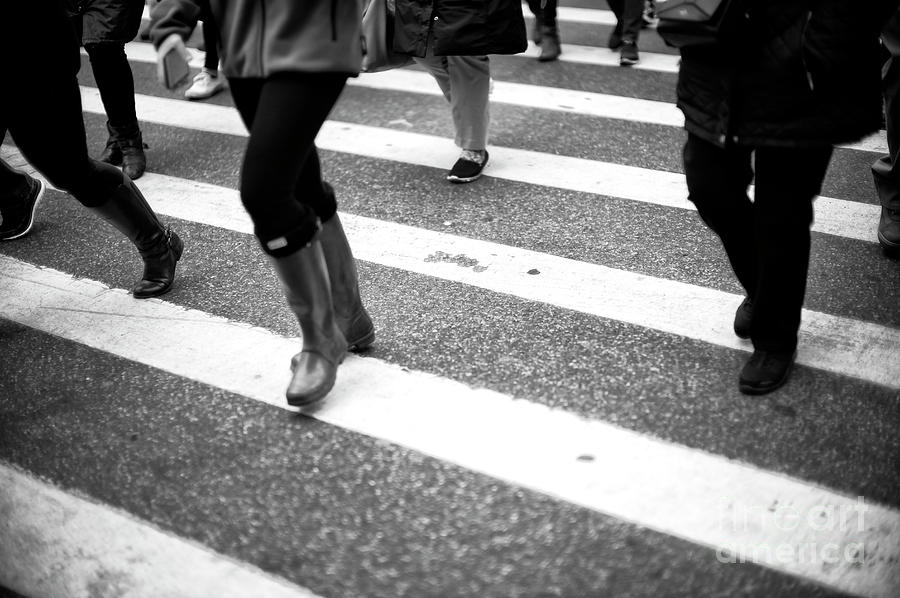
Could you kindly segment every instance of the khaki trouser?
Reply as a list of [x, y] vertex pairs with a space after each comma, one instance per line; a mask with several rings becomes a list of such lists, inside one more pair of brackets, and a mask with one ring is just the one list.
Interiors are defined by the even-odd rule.
[[484, 150], [487, 146], [489, 121], [490, 65], [488, 56], [435, 56], [431, 54], [432, 49], [429, 43], [428, 53], [425, 58], [415, 58], [416, 62], [428, 70], [437, 82], [450, 105], [455, 129], [455, 144], [463, 149], [476, 150]]

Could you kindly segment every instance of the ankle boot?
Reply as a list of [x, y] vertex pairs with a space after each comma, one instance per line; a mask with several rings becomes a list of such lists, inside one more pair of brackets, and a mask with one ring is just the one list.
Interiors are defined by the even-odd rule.
[[141, 280], [136, 283], [132, 291], [134, 298], [145, 298], [159, 296], [169, 291], [174, 280], [176, 264], [183, 252], [183, 243], [175, 233], [163, 227], [156, 215], [136, 186], [132, 181], [123, 177], [123, 181], [102, 205], [91, 208], [135, 244], [144, 262], [144, 271]]
[[144, 150], [147, 146], [143, 141], [141, 132], [138, 128], [136, 133], [128, 137], [121, 139], [118, 144], [122, 155], [122, 167], [124, 174], [133, 180], [140, 178], [144, 173], [146, 169], [146, 158]]
[[336, 320], [348, 343], [348, 350], [363, 351], [374, 342], [375, 334], [374, 325], [361, 300], [358, 283], [358, 273], [353, 255], [337, 212], [333, 217], [323, 224], [319, 237], [326, 263], [329, 277]]
[[557, 60], [561, 52], [559, 36], [557, 27], [543, 26], [542, 31], [541, 53], [538, 58], [540, 62]]
[[310, 245], [286, 256], [278, 257], [269, 256], [282, 287], [289, 306], [297, 318], [301, 329], [303, 346], [301, 352], [292, 361], [293, 375], [286, 392], [287, 404], [298, 407], [307, 406], [322, 400], [335, 384], [337, 368], [346, 355], [347, 342], [337, 324], [333, 304], [327, 267], [320, 242], [316, 238]]
[[119, 147], [119, 137], [117, 131], [107, 122], [108, 138], [104, 149], [98, 159], [99, 161], [116, 166], [122, 166], [122, 153]]

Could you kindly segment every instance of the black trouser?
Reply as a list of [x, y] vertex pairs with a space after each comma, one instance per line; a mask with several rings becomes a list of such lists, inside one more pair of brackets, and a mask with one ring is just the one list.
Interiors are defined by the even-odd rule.
[[893, 210], [900, 210], [900, 140], [898, 136], [900, 132], [900, 10], [898, 10], [886, 25], [882, 33], [883, 46], [888, 56], [882, 71], [882, 87], [884, 99], [887, 141], [889, 153], [875, 162], [872, 167], [876, 191], [883, 207]]
[[[557, 27], [557, 0], [528, 0], [528, 5], [530, 10], [535, 17], [540, 17], [541, 23], [545, 26], [553, 28]], [[542, 7], [542, 3], [545, 5]]]
[[[55, 186], [68, 192], [86, 206], [102, 205], [123, 181], [123, 175], [118, 168], [92, 160], [88, 154], [77, 73], [80, 66], [79, 46], [73, 26], [60, 1], [53, 0], [48, 2], [14, 2], [4, 5], [4, 15], [0, 22], [0, 54], [10, 59], [4, 62], [4, 78], [15, 83], [15, 93], [0, 93], [0, 131], [8, 131], [25, 158]], [[53, 99], [49, 109], [45, 108], [48, 97]]]
[[314, 143], [316, 136], [345, 85], [347, 75], [336, 73], [282, 73], [265, 79], [233, 79], [229, 81], [234, 102], [249, 132], [249, 137], [242, 167], [240, 187], [242, 201], [254, 224], [256, 235], [266, 252], [276, 256], [289, 254], [308, 244], [317, 231], [319, 223], [329, 220], [336, 211], [336, 201], [323, 184], [318, 154]]
[[132, 72], [125, 53], [123, 44], [111, 42], [85, 44], [85, 49], [90, 59], [92, 69], [110, 126], [121, 129], [137, 126], [134, 83]]
[[643, 18], [644, 0], [608, 0], [608, 5], [617, 18], [617, 23], [614, 30], [619, 33], [623, 39], [637, 42], [643, 23]]
[[[810, 229], [813, 217], [813, 200], [818, 195], [833, 151], [833, 147], [796, 148], [717, 146], [690, 134], [684, 149], [684, 166], [690, 200], [695, 204], [702, 219], [720, 237], [736, 276], [753, 302], [751, 338], [756, 349], [772, 351], [790, 351], [795, 350], [806, 286], [810, 247]], [[748, 188], [755, 175], [755, 201], [748, 198]]]

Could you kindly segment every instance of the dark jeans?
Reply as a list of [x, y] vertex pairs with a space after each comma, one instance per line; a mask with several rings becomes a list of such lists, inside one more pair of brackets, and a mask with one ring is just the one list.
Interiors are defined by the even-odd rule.
[[[814, 148], [736, 147], [721, 148], [690, 134], [684, 149], [684, 166], [690, 199], [696, 206], [700, 217], [720, 238], [736, 276], [753, 302], [751, 337], [755, 349], [772, 351], [790, 351], [795, 350], [806, 286], [810, 247], [810, 228], [813, 217], [813, 200], [819, 193], [833, 150], [830, 146]], [[747, 190], [755, 176], [755, 200], [751, 202]]]
[[[0, 21], [0, 54], [10, 59], [3, 64], [7, 81], [15, 81], [15, 93], [0, 93], [0, 132], [8, 131], [25, 158], [55, 186], [68, 192], [86, 206], [102, 205], [123, 181], [121, 169], [92, 160], [88, 154], [77, 73], [80, 66], [79, 46], [72, 23], [59, 0], [45, 2], [13, 2], [4, 6], [4, 17]], [[44, 108], [47, 98], [53, 98], [50, 109]]]
[[893, 210], [900, 210], [900, 140], [898, 136], [900, 132], [900, 79], [900, 10], [898, 10], [886, 25], [882, 33], [883, 47], [888, 55], [882, 71], [882, 85], [884, 100], [888, 148], [889, 154], [876, 161], [872, 167], [876, 191], [883, 207]]
[[[545, 26], [553, 28], [557, 27], [557, 0], [528, 0], [528, 5], [530, 10], [535, 17], [540, 17], [541, 23]], [[544, 6], [541, 7], [542, 2], [544, 2]]]
[[615, 30], [625, 40], [631, 40], [637, 42], [643, 23], [643, 18], [644, 0], [608, 0], [608, 5], [617, 18], [617, 22]]
[[336, 200], [323, 184], [318, 154], [314, 143], [316, 136], [345, 85], [347, 75], [336, 73], [283, 73], [264, 79], [233, 79], [229, 81], [234, 102], [249, 132], [249, 138], [242, 167], [240, 187], [242, 201], [254, 224], [256, 235], [266, 252], [276, 256], [289, 254], [308, 244], [317, 231], [319, 223], [329, 220], [336, 211]]
[[134, 82], [132, 72], [125, 53], [123, 44], [112, 42], [85, 44], [92, 69], [110, 126], [120, 129], [137, 128]]

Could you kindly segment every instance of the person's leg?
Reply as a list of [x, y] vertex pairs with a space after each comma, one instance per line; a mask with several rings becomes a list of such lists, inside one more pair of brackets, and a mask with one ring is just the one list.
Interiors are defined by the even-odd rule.
[[337, 211], [337, 204], [334, 190], [331, 185], [323, 181], [319, 157], [314, 144], [306, 159], [295, 186], [295, 197], [306, 197], [305, 202], [311, 207], [321, 221], [321, 229], [318, 236], [326, 262], [337, 324], [347, 341], [348, 349], [356, 351], [366, 350], [374, 341], [375, 335], [374, 323], [362, 304], [359, 288], [356, 263]]
[[900, 137], [900, 98], [898, 94], [900, 90], [900, 11], [897, 11], [884, 28], [882, 38], [883, 46], [889, 55], [882, 69], [882, 87], [884, 100], [886, 131], [888, 146], [888, 154], [875, 162], [872, 167], [874, 182], [882, 207], [877, 233], [879, 241], [886, 250], [893, 252], [900, 252]]
[[225, 76], [219, 73], [218, 31], [211, 11], [207, 2], [204, 2], [200, 16], [205, 52], [204, 65], [200, 72], [194, 77], [191, 85], [185, 90], [184, 94], [187, 99], [195, 100], [209, 98], [228, 88]]
[[620, 66], [630, 66], [638, 63], [640, 60], [638, 49], [638, 41], [641, 29], [643, 26], [643, 11], [644, 5], [643, 0], [623, 0], [622, 3], [621, 15], [618, 17], [621, 24], [621, 33], [620, 62]]
[[109, 140], [100, 161], [116, 164], [121, 161], [124, 173], [133, 180], [141, 177], [146, 169], [146, 158], [142, 136], [136, 114], [133, 75], [122, 44], [117, 42], [89, 43], [85, 45], [108, 120]]
[[213, 73], [217, 73], [219, 65], [218, 42], [218, 33], [210, 11], [208, 9], [202, 21], [202, 34], [204, 42], [205, 51], [204, 66], [207, 70]]
[[542, 0], [543, 5], [541, 9], [542, 18], [541, 29], [541, 53], [537, 60], [544, 62], [557, 60], [561, 53], [561, 49], [559, 32], [557, 24], [557, 11], [556, 0]]
[[624, 0], [608, 0], [608, 5], [616, 18], [616, 23], [608, 39], [607, 45], [610, 50], [619, 50], [622, 44], [622, 13]]
[[[12, 137], [25, 158], [55, 186], [70, 193], [79, 201], [128, 237], [137, 248], [144, 262], [144, 274], [133, 290], [135, 297], [157, 296], [169, 290], [174, 279], [175, 265], [181, 255], [182, 245], [176, 234], [164, 228], [133, 182], [115, 167], [92, 160], [88, 156], [77, 73], [80, 63], [77, 38], [61, 3], [14, 3], [7, 15], [13, 23], [38, 23], [46, 37], [40, 45], [31, 44], [31, 50], [10, 66], [11, 74], [21, 85], [16, 94], [5, 94], [0, 101], [0, 111]], [[0, 29], [0, 52], [8, 42], [12, 48], [23, 47], [24, 41], [33, 39], [33, 31]], [[47, 97], [54, 98], [52, 110], [43, 109]], [[47, 139], [55, 140], [52, 146], [47, 143]]]
[[[231, 88], [235, 104], [250, 133], [241, 174], [241, 199], [254, 224], [254, 231], [281, 282], [288, 304], [298, 320], [303, 338], [302, 352], [293, 360], [293, 376], [286, 392], [288, 403], [295, 406], [306, 406], [321, 400], [330, 390], [335, 382], [337, 367], [343, 359], [348, 345], [336, 320], [326, 259], [318, 235], [321, 224], [312, 203], [323, 194], [322, 180], [303, 173], [314, 148], [315, 137], [346, 83], [346, 76], [338, 74], [281, 74], [265, 80], [231, 80]], [[300, 179], [308, 181], [309, 185], [297, 186]]]
[[488, 157], [486, 150], [489, 122], [490, 64], [487, 56], [432, 56], [430, 52], [425, 58], [416, 57], [415, 62], [429, 71], [442, 91], [445, 98], [451, 105], [451, 113], [454, 123], [456, 145], [463, 149], [463, 153], [446, 177], [452, 182], [471, 182], [479, 177]]
[[739, 388], [743, 393], [754, 395], [768, 393], [782, 386], [788, 380], [796, 355], [797, 340], [806, 285], [810, 246], [810, 229], [813, 217], [812, 201], [819, 192], [832, 152], [832, 147], [817, 148], [756, 148], [756, 189], [754, 205], [754, 232], [759, 264], [759, 278], [753, 306], [753, 315], [750, 329], [754, 351], [739, 375]]
[[720, 238], [734, 272], [749, 297], [753, 297], [757, 289], [758, 267], [752, 224], [753, 218], [752, 204], [748, 195], [748, 189], [753, 177], [750, 149], [733, 147], [721, 148], [693, 135], [689, 135], [683, 153], [685, 175], [689, 194], [688, 199], [694, 203], [701, 218]]
[[414, 57], [415, 63], [427, 70], [437, 83], [447, 101], [451, 102], [451, 85], [448, 62], [448, 57], [442, 56], [435, 56], [430, 53], [430, 46], [429, 53], [424, 57]]
[[447, 57], [451, 94], [450, 98], [451, 110], [456, 132], [455, 139], [457, 145], [464, 149], [482, 151], [486, 148], [490, 121], [489, 99], [490, 87], [490, 59], [486, 56], [451, 56]]
[[805, 293], [810, 247], [810, 229], [813, 219], [813, 201], [819, 192], [832, 154], [831, 146], [811, 149], [769, 148], [757, 148], [756, 153], [756, 184], [754, 207], [754, 225], [759, 264], [758, 288], [754, 297], [754, 313], [751, 336], [755, 348], [768, 351], [793, 352], [796, 347], [802, 307]]
[[541, 45], [542, 39], [543, 11], [541, 6], [542, 0], [527, 0], [530, 12], [533, 14], [534, 20], [532, 30], [532, 38], [535, 44]]

